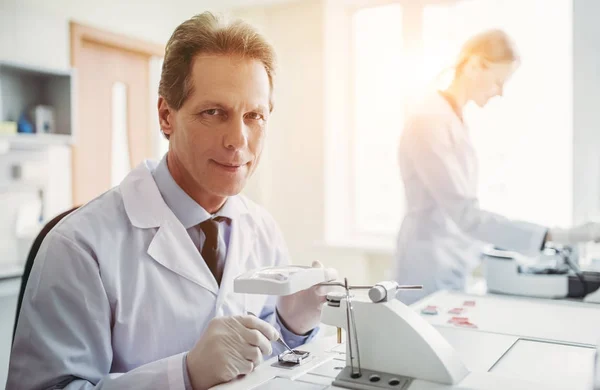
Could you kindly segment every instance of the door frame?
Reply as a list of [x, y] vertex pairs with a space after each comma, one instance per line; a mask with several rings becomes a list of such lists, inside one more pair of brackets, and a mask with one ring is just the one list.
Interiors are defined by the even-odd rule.
[[[144, 41], [144, 40], [115, 33], [73, 21], [69, 21], [70, 41], [70, 67], [75, 69], [75, 76], [79, 65], [78, 60], [80, 57], [84, 42], [88, 42], [132, 53], [144, 55], [149, 58], [156, 57], [164, 58], [165, 52], [165, 46], [160, 44]], [[76, 199], [76, 187], [75, 178], [71, 170], [71, 186], [72, 198]], [[75, 117], [74, 127], [77, 128], [79, 119], [78, 106], [76, 101], [74, 107]], [[76, 134], [73, 138], [72, 150], [77, 148], [77, 137]], [[72, 170], [75, 163], [75, 154], [72, 152], [71, 159]], [[77, 82], [75, 82], [75, 89], [77, 89]], [[77, 97], [78, 92], [74, 91]]]
[[78, 55], [84, 41], [88, 41], [118, 49], [132, 52], [149, 56], [154, 56], [163, 57], [165, 52], [165, 46], [126, 36], [78, 23], [70, 20], [70, 62], [72, 67], [76, 67]]

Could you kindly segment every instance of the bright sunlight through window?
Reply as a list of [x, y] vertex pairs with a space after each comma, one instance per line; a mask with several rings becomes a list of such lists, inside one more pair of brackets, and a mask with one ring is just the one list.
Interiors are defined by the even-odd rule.
[[402, 25], [403, 5], [396, 4], [360, 9], [352, 15], [352, 95], [351, 170], [353, 179], [350, 194], [356, 232], [366, 235], [396, 235], [404, 208], [403, 192], [397, 161], [397, 146], [403, 123], [403, 107], [429, 88], [441, 87], [444, 77], [437, 77], [451, 65], [461, 45], [470, 36], [488, 28], [502, 28], [515, 40], [523, 63], [505, 88], [504, 98], [495, 98], [485, 109], [468, 106], [465, 115], [479, 158], [479, 194], [482, 207], [511, 217], [549, 225], [569, 224], [571, 219], [572, 143], [572, 11], [567, 0], [469, 0], [426, 6], [421, 9], [422, 23], [415, 24], [420, 31], [412, 32], [409, 36], [421, 38], [417, 45], [419, 56], [405, 51], [406, 28]]
[[403, 197], [395, 147], [403, 121], [403, 96], [402, 91], [403, 75], [410, 70], [405, 68], [402, 53], [402, 7], [397, 4], [359, 10], [354, 16], [353, 26], [354, 100], [353, 108], [354, 132], [353, 152], [354, 156], [354, 201], [356, 225], [358, 234], [384, 234], [397, 229], [403, 208]]

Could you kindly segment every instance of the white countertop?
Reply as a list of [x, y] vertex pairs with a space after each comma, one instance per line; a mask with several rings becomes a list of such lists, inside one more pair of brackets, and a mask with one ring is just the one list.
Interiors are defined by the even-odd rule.
[[[435, 305], [443, 308], [439, 315], [426, 317], [454, 348], [471, 373], [457, 386], [443, 385], [417, 380], [410, 386], [410, 390], [489, 389], [572, 389], [591, 390], [596, 352], [596, 343], [600, 335], [600, 312], [597, 305], [575, 302], [491, 296], [481, 296], [450, 292], [439, 292], [413, 305], [414, 309], [419, 312], [422, 306]], [[220, 390], [268, 390], [286, 388], [301, 390], [338, 389], [331, 383], [345, 363], [345, 345], [336, 344], [333, 338], [324, 338], [299, 348], [313, 353], [313, 360], [292, 370], [279, 369], [271, 365], [276, 359], [265, 362], [254, 372], [241, 379], [216, 387]], [[479, 325], [477, 329], [456, 327], [447, 323], [449, 309], [462, 306], [465, 300], [475, 300], [475, 306], [463, 313]]]
[[[477, 331], [489, 332], [508, 335], [516, 335], [536, 340], [549, 340], [591, 346], [596, 346], [600, 337], [600, 306], [595, 304], [563, 300], [555, 300], [496, 295], [479, 296], [456, 292], [442, 291], [431, 295], [412, 305], [418, 312], [427, 305], [438, 306], [439, 314], [431, 316], [423, 316], [433, 325], [439, 327], [457, 327], [447, 322], [452, 316], [466, 317], [478, 327]], [[449, 310], [462, 307], [465, 309], [461, 314], [449, 314]], [[463, 303], [468, 300], [475, 301], [475, 307], [464, 307]]]

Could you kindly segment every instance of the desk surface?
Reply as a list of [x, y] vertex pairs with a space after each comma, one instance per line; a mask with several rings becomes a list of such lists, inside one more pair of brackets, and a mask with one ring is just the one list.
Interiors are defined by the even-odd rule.
[[[438, 306], [439, 315], [421, 315], [431, 324], [438, 327], [457, 327], [447, 321], [454, 316], [466, 317], [477, 326], [479, 331], [490, 332], [508, 335], [516, 335], [537, 340], [549, 340], [589, 346], [596, 346], [600, 337], [600, 308], [597, 304], [560, 300], [553, 300], [494, 295], [479, 296], [455, 292], [440, 291], [412, 305], [415, 310], [419, 312], [427, 305]], [[451, 314], [447, 312], [455, 308], [463, 308], [462, 314]], [[464, 306], [465, 301], [475, 301], [475, 307]]]
[[[600, 311], [597, 306], [576, 302], [552, 301], [496, 296], [475, 296], [461, 293], [439, 292], [413, 305], [415, 311], [432, 304], [448, 309], [437, 316], [426, 317], [454, 348], [471, 373], [459, 386], [454, 387], [415, 380], [408, 390], [489, 389], [554, 389], [591, 390], [596, 342], [600, 335]], [[293, 370], [283, 370], [270, 366], [275, 360], [263, 363], [255, 372], [238, 381], [215, 387], [219, 390], [267, 390], [283, 388], [302, 390], [338, 389], [330, 385], [345, 363], [345, 346], [336, 344], [332, 338], [324, 338], [301, 348], [313, 353], [313, 361]], [[459, 328], [447, 323], [447, 310], [463, 305], [465, 300], [474, 300], [476, 305], [464, 313], [480, 325], [479, 329]]]
[[[471, 356], [467, 364], [471, 372], [460, 385], [451, 386], [416, 380], [410, 386], [408, 390], [509, 390], [590, 390], [593, 372], [593, 350], [583, 347], [576, 347], [557, 344], [542, 343], [542, 357], [535, 341], [519, 341], [512, 346], [509, 340], [498, 340], [490, 353], [488, 341], [477, 349], [477, 354], [471, 355], [467, 350], [476, 350], [470, 346], [466, 346], [464, 340], [454, 345], [460, 356]], [[336, 344], [330, 339], [309, 344], [302, 349], [313, 352], [313, 360], [305, 365], [289, 371], [271, 366], [275, 359], [265, 362], [252, 373], [241, 379], [212, 388], [216, 390], [279, 390], [283, 389], [302, 390], [332, 390], [341, 388], [332, 386], [332, 382], [346, 363], [344, 354], [337, 353], [331, 347]], [[569, 360], [566, 365], [562, 355]], [[477, 357], [482, 357], [482, 362], [477, 362]], [[492, 361], [497, 362], [488, 368]], [[486, 336], [504, 336], [491, 334]], [[508, 351], [502, 351], [508, 346]]]

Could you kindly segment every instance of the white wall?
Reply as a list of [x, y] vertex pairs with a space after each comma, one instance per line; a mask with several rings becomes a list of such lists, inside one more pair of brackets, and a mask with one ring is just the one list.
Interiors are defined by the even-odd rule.
[[69, 21], [71, 20], [99, 28], [161, 44], [166, 43], [172, 32], [179, 23], [195, 14], [211, 9], [222, 9], [236, 5], [280, 2], [286, 0], [170, 0], [100, 0], [0, 0], [0, 60], [6, 59], [65, 70], [69, 65]]
[[600, 3], [596, 0], [574, 0], [573, 40], [573, 72], [574, 76], [573, 105], [574, 124], [573, 203], [574, 221], [578, 223], [590, 218], [599, 219], [600, 215], [600, 68], [600, 25], [597, 18], [600, 13]]
[[[165, 44], [174, 28], [185, 18], [191, 16], [189, 8], [168, 6], [165, 1], [155, 0], [132, 0], [128, 1], [110, 0], [97, 1], [59, 0], [1, 0], [0, 5], [0, 60], [7, 59], [34, 65], [59, 69], [68, 69], [70, 61], [69, 21], [73, 20], [85, 24], [157, 43]], [[200, 6], [197, 11], [203, 11]]]

